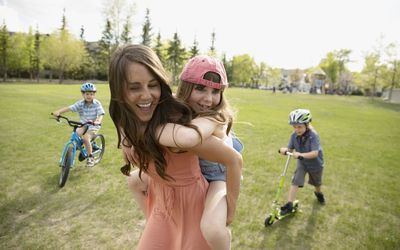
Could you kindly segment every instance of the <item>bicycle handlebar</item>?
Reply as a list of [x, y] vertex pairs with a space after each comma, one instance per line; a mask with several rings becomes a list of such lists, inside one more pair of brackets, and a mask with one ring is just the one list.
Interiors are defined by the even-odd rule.
[[[60, 118], [64, 119], [71, 127], [81, 127], [87, 125], [95, 125], [94, 122], [90, 121], [83, 123], [71, 120], [64, 116], [58, 115], [55, 119], [59, 122], [60, 122]], [[52, 113], [50, 114], [54, 116], [54, 114]], [[97, 124], [100, 125], [102, 124]]]

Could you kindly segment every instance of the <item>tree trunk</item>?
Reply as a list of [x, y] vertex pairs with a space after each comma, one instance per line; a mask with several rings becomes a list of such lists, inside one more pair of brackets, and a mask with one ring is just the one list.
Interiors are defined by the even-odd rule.
[[394, 65], [392, 77], [392, 81], [388, 96], [389, 103], [390, 102], [391, 102], [392, 97], [392, 93], [395, 83], [395, 78], [397, 71], [397, 62], [394, 62]]

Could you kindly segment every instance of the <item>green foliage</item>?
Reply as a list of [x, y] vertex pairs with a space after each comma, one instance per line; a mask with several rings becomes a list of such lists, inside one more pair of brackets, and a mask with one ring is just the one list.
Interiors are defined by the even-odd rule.
[[160, 31], [157, 36], [155, 41], [155, 45], [153, 48], [153, 49], [159, 58], [163, 65], [166, 65], [167, 59], [167, 44], [162, 42], [161, 37]]
[[237, 84], [241, 84], [242, 83], [246, 85], [246, 86], [252, 83], [253, 83], [253, 79], [257, 72], [257, 65], [253, 58], [248, 55], [249, 54], [246, 54], [242, 55], [234, 56], [232, 59], [231, 67], [232, 77], [231, 81]]
[[44, 52], [46, 52], [42, 54], [42, 59], [45, 64], [52, 70], [57, 72], [59, 77], [59, 82], [63, 81], [65, 72], [73, 70], [79, 68], [82, 62], [82, 59], [85, 55], [86, 51], [84, 45], [82, 41], [74, 38], [67, 29], [63, 30], [54, 32], [48, 37], [43, 41]]
[[216, 57], [217, 53], [216, 52], [215, 44], [216, 38], [216, 34], [214, 30], [211, 35], [211, 44], [208, 54], [209, 55], [213, 57]]
[[177, 32], [175, 32], [174, 35], [173, 40], [170, 41], [168, 47], [167, 67], [166, 68], [170, 70], [172, 74], [173, 83], [177, 83], [178, 79], [177, 79], [179, 74], [181, 71], [185, 62], [184, 61], [186, 58], [186, 51], [182, 44]]
[[[258, 90], [230, 88], [226, 90], [227, 99], [238, 112], [234, 124], [234, 130], [245, 145], [243, 156], [244, 162], [242, 187], [235, 220], [232, 225], [232, 249], [248, 250], [259, 249], [397, 249], [400, 244], [400, 201], [398, 197], [400, 168], [399, 142], [400, 138], [400, 106], [359, 97], [308, 95], [288, 95]], [[58, 160], [64, 143], [70, 136], [70, 127], [50, 119], [49, 113], [55, 109], [71, 104], [80, 98], [79, 85], [46, 85], [0, 84], [0, 107], [7, 107], [0, 110], [0, 130], [5, 132], [0, 134], [0, 225], [0, 249], [134, 249], [143, 230], [145, 221], [143, 215], [127, 189], [126, 178], [118, 171], [123, 163], [121, 153], [118, 149], [115, 129], [108, 113], [104, 118], [101, 133], [106, 137], [106, 152], [101, 163], [90, 170], [77, 160], [65, 187], [61, 190], [57, 186], [59, 173]], [[313, 114], [313, 125], [320, 134], [326, 162], [323, 179], [323, 189], [328, 203], [323, 207], [317, 203], [310, 184], [299, 190], [300, 212], [266, 229], [263, 224], [278, 186], [279, 177], [286, 159], [275, 151], [286, 144], [293, 129], [287, 123], [287, 115], [293, 108], [310, 108]], [[108, 111], [109, 92], [107, 84], [97, 84], [98, 90], [96, 96]], [[291, 175], [296, 166], [292, 160], [280, 202], [285, 202]], [[77, 114], [66, 112], [67, 117], [78, 118]]]
[[21, 70], [27, 70], [29, 67], [29, 55], [30, 49], [34, 46], [29, 47], [29, 45], [33, 44], [33, 37], [22, 33], [16, 33], [10, 37], [10, 50], [8, 64], [8, 70], [15, 73], [19, 78]]
[[147, 7], [146, 12], [145, 21], [142, 28], [142, 40], [141, 44], [145, 45], [149, 47], [151, 46], [152, 36], [151, 32], [152, 28], [151, 27], [150, 15], [150, 11]]
[[3, 81], [6, 81], [7, 75], [7, 70], [8, 64], [7, 62], [9, 54], [9, 35], [7, 27], [4, 21], [3, 22], [3, 23], [0, 28], [1, 28], [0, 33], [0, 72], [3, 77]]
[[193, 42], [193, 44], [190, 48], [189, 55], [190, 58], [192, 58], [200, 54], [200, 51], [198, 47], [199, 45], [198, 40], [197, 42], [196, 37]]

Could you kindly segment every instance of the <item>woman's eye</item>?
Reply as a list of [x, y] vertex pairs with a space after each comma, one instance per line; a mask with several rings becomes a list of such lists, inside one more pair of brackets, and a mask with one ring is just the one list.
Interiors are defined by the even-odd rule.
[[220, 94], [221, 90], [220, 92], [220, 89], [213, 89], [212, 93], [215, 95], [216, 94]]
[[149, 84], [149, 88], [156, 88], [160, 86], [160, 85], [158, 82], [156, 83]]

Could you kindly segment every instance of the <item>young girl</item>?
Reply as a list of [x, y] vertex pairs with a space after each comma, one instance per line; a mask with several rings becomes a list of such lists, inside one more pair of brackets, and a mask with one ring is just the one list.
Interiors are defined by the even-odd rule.
[[[228, 85], [226, 73], [222, 62], [214, 58], [207, 56], [196, 56], [187, 63], [180, 77], [181, 81], [177, 91], [177, 98], [186, 102], [198, 117], [213, 117], [226, 125], [216, 127], [214, 134], [225, 141], [226, 143], [240, 152], [243, 147], [240, 141], [229, 132], [232, 124], [233, 115], [229, 105], [223, 95], [223, 91]], [[202, 173], [209, 183], [204, 211], [202, 216], [201, 225], [201, 230], [211, 249], [230, 249], [231, 236], [230, 231], [226, 226], [231, 221], [227, 220], [227, 213], [226, 188], [225, 167], [220, 164], [204, 160], [200, 160], [200, 165]], [[145, 176], [141, 181], [138, 177], [138, 172], [133, 172], [128, 182], [136, 200], [143, 208], [143, 196], [147, 188]]]
[[[209, 249], [208, 245], [204, 239], [200, 230], [200, 222], [203, 211], [208, 184], [201, 174], [198, 161], [198, 156], [214, 161], [218, 161], [227, 166], [227, 192], [228, 218], [232, 221], [239, 192], [242, 161], [241, 156], [221, 141], [212, 136], [208, 138], [203, 134], [203, 127], [198, 127], [197, 132], [204, 137], [199, 138], [202, 143], [185, 152], [174, 150], [186, 141], [181, 139], [186, 135], [187, 129], [196, 131], [196, 127], [190, 125], [191, 113], [187, 106], [173, 97], [167, 80], [166, 73], [156, 55], [150, 48], [140, 45], [129, 45], [119, 49], [114, 53], [110, 66], [110, 89], [111, 93], [110, 114], [117, 130], [118, 140], [124, 147], [129, 149], [130, 161], [139, 167], [138, 177], [142, 172], [146, 174], [147, 187], [143, 205], [147, 221], [137, 249]], [[188, 126], [171, 125], [172, 123]], [[199, 122], [209, 121], [204, 119]]]
[[291, 136], [287, 148], [280, 148], [279, 152], [285, 155], [287, 151], [293, 152], [294, 150], [293, 157], [298, 160], [296, 169], [292, 180], [292, 184], [289, 191], [288, 201], [281, 209], [281, 216], [293, 212], [293, 202], [295, 199], [298, 189], [304, 186], [305, 176], [307, 172], [309, 176], [309, 183], [315, 187], [314, 193], [321, 205], [325, 203], [325, 198], [321, 190], [323, 167], [324, 167], [323, 152], [319, 136], [310, 123], [312, 119], [311, 112], [306, 109], [295, 109], [289, 115], [289, 124], [293, 126], [294, 131]]

